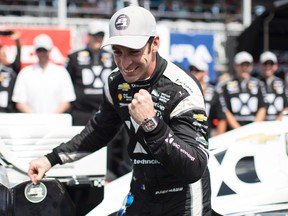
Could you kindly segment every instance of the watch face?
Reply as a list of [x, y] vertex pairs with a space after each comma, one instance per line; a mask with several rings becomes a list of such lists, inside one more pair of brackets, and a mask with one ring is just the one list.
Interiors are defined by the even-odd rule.
[[145, 132], [149, 132], [153, 130], [157, 127], [157, 121], [153, 118], [149, 119], [145, 119], [141, 126], [142, 126], [142, 127]]
[[154, 129], [156, 125], [155, 126], [155, 122], [151, 119], [148, 120], [150, 121], [147, 121], [145, 125], [148, 130], [150, 129]]

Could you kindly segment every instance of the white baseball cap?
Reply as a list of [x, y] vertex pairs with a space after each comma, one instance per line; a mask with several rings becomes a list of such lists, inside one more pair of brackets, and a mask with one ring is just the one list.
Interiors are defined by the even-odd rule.
[[273, 61], [271, 62], [276, 63], [278, 62], [277, 59], [276, 55], [273, 53], [269, 51], [265, 51], [267, 52], [263, 52], [260, 56], [260, 63], [262, 63], [262, 64], [268, 61]]
[[52, 39], [47, 35], [45, 34], [42, 34], [38, 35], [38, 36], [34, 38], [33, 42], [35, 50], [40, 49], [38, 48], [43, 48], [47, 50], [48, 51], [52, 49], [53, 47], [53, 43]]
[[251, 54], [245, 51], [240, 51], [242, 52], [237, 53], [234, 58], [234, 63], [237, 65], [239, 65], [245, 62], [252, 63], [253, 63], [253, 58]]
[[156, 22], [155, 18], [150, 11], [142, 7], [138, 6], [129, 6], [119, 10], [114, 14], [110, 20], [109, 25], [109, 39], [105, 42], [104, 42], [102, 47], [109, 45], [119, 45], [130, 48], [135, 49], [139, 49], [145, 46], [148, 40], [152, 36], [156, 36]]
[[104, 33], [105, 33], [104, 29], [105, 29], [103, 22], [99, 21], [93, 21], [89, 23], [88, 26], [88, 34], [91, 35], [95, 36], [98, 35], [104, 37]]
[[207, 72], [208, 70], [208, 64], [202, 60], [201, 59], [197, 59], [197, 58], [193, 60], [190, 65], [190, 70], [191, 70], [193, 66], [200, 71]]

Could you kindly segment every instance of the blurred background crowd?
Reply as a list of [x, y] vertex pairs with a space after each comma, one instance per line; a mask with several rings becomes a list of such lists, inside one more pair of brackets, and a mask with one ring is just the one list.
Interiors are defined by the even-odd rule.
[[[242, 1], [232, 0], [181, 0], [183, 1], [175, 0], [139, 0], [138, 3], [143, 6], [150, 8], [157, 17], [172, 19], [177, 19], [182, 18], [190, 20], [223, 21], [227, 22], [236, 20], [241, 21], [241, 14], [243, 9]], [[10, 15], [23, 16], [28, 15], [37, 16], [45, 14], [45, 16], [55, 16], [59, 2], [59, 0], [31, 0], [27, 1], [21, 0], [0, 0], [1, 7], [0, 12], [1, 15]], [[109, 18], [114, 11], [123, 4], [123, 0], [89, 0], [85, 1], [79, 0], [68, 0], [66, 2], [68, 17], [80, 17], [84, 18], [93, 17], [100, 17]], [[268, 0], [252, 0], [252, 15], [260, 15], [268, 5], [268, 8], [272, 1]]]

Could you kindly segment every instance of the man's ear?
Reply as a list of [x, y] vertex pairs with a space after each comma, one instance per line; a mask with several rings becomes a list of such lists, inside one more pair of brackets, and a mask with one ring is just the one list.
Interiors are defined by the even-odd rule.
[[152, 48], [152, 52], [157, 52], [159, 48], [160, 44], [160, 40], [159, 36], [155, 36], [152, 44], [153, 45]]

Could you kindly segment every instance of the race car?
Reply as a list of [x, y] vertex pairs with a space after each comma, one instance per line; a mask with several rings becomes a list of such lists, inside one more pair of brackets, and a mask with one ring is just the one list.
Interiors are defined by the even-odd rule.
[[[0, 115], [0, 175], [0, 215], [11, 215], [11, 211], [16, 215], [35, 215], [44, 216], [48, 215], [103, 216], [112, 216], [121, 208], [124, 198], [129, 192], [129, 183], [133, 174], [129, 173], [109, 183], [105, 183], [106, 167], [106, 151], [100, 152], [76, 162], [69, 164], [53, 167], [42, 182], [45, 187], [33, 188], [26, 172], [29, 161], [33, 158], [46, 152], [61, 141], [71, 138], [74, 134], [79, 132], [83, 128], [70, 126], [70, 120], [63, 125], [58, 122], [57, 127], [50, 125], [51, 117], [47, 118], [46, 125], [36, 126], [19, 125], [20, 116], [16, 116], [18, 126], [11, 125], [11, 118], [7, 121], [10, 125], [2, 125], [4, 117]], [[288, 120], [284, 119], [283, 121], [256, 122], [211, 138], [209, 142], [210, 148], [210, 157], [208, 166], [210, 171], [212, 195], [211, 199], [214, 215], [250, 215], [269, 216], [273, 215], [282, 216], [288, 215]], [[95, 163], [95, 161], [102, 161], [102, 163]], [[46, 120], [42, 118], [42, 124]], [[12, 198], [6, 198], [12, 194]]]
[[212, 199], [212, 207], [214, 211], [221, 215], [252, 215], [257, 213], [257, 215], [282, 215], [287, 215], [288, 211], [288, 122], [285, 118], [283, 121], [256, 122], [228, 132], [210, 139], [210, 155], [209, 168], [211, 177]]
[[[283, 121], [256, 122], [211, 138], [209, 141], [210, 148], [209, 171], [210, 169], [212, 194], [211, 201], [214, 215], [250, 215], [260, 216], [269, 215], [286, 216], [288, 212], [288, 120], [284, 119]], [[98, 215], [114, 215], [117, 210], [121, 207], [123, 199], [129, 190], [129, 183], [132, 175], [130, 173], [105, 186], [104, 193], [104, 200], [94, 209], [88, 214], [89, 216]]]

